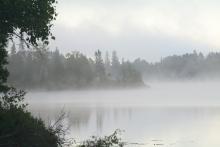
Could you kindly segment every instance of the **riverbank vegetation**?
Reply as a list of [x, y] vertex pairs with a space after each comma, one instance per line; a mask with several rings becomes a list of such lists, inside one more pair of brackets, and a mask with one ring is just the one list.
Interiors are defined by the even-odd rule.
[[41, 147], [54, 147], [63, 146], [65, 141], [60, 134], [61, 133], [57, 127], [53, 128], [47, 127], [43, 121], [39, 118], [36, 118], [31, 115], [31, 113], [26, 110], [26, 104], [22, 102], [24, 101], [25, 92], [21, 90], [18, 90], [9, 85], [7, 81], [9, 73], [6, 67], [8, 63], [6, 50], [9, 40], [13, 40], [14, 37], [18, 37], [22, 40], [26, 42], [27, 45], [37, 45], [37, 41], [41, 41], [47, 44], [50, 36], [53, 38], [52, 34], [50, 33], [51, 23], [56, 18], [55, 5], [56, 1], [54, 0], [31, 1], [9, 0], [2, 0], [0, 6], [0, 146], [5, 147], [28, 147], [32, 146]]

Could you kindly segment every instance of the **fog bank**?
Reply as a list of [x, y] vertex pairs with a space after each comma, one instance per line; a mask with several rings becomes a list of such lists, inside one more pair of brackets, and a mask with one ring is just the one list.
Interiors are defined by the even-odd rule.
[[134, 89], [108, 90], [91, 90], [69, 91], [53, 91], [47, 92], [49, 91], [39, 92], [29, 92], [27, 96], [29, 103], [40, 103], [44, 102], [51, 103], [72, 104], [72, 103], [81, 105], [85, 105], [90, 107], [94, 107], [99, 106], [97, 107], [107, 106], [111, 107], [132, 106], [185, 106], [220, 106], [220, 94], [219, 92], [220, 82], [216, 81], [205, 81], [201, 82], [199, 81], [195, 82], [189, 81], [183, 82], [156, 82], [148, 83], [149, 87], [142, 88], [138, 89]]

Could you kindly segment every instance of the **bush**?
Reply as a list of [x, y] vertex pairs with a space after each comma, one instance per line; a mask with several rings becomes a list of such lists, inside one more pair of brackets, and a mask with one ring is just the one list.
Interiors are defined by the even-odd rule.
[[1, 109], [0, 114], [0, 146], [9, 147], [15, 146], [22, 147], [57, 147], [59, 143], [59, 138], [55, 135], [51, 129], [46, 128], [44, 123], [41, 119], [37, 118], [35, 118], [28, 112], [20, 108], [12, 108], [10, 109]]
[[121, 140], [118, 136], [121, 131], [120, 130], [116, 130], [112, 135], [103, 137], [103, 138], [98, 137], [94, 136], [91, 137], [91, 139], [87, 140], [82, 143], [82, 145], [78, 145], [78, 147], [122, 147], [126, 144], [125, 143], [121, 141]]
[[60, 147], [68, 144], [65, 139], [65, 131], [61, 122], [64, 115], [62, 115], [58, 119], [55, 124], [47, 127], [43, 121], [39, 118], [33, 117], [30, 112], [25, 109], [27, 105], [23, 102], [25, 93], [23, 90], [18, 91], [14, 88], [9, 88], [11, 89], [0, 97], [0, 146], [7, 147], [14, 147], [12, 146], [21, 147]]

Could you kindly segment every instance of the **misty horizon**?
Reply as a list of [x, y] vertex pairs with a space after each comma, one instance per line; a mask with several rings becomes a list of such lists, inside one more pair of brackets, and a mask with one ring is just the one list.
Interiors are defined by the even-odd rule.
[[219, 147], [220, 125], [220, 40], [220, 0], [0, 0], [0, 146], [7, 147], [124, 147]]
[[[191, 48], [184, 48], [185, 52], [169, 52], [169, 54], [162, 56], [158, 56], [158, 58], [156, 59], [150, 60], [150, 58], [141, 58], [141, 56], [132, 56], [132, 58], [126, 57], [126, 53], [125, 55], [121, 54], [121, 52], [117, 50], [113, 49], [107, 49], [101, 48], [91, 49], [89, 48], [85, 50], [92, 50], [93, 52], [86, 53], [86, 52], [80, 49], [69, 49], [66, 51], [63, 50], [63, 49], [56, 46], [57, 47], [52, 47], [52, 45], [51, 44], [44, 46], [50, 51], [54, 51], [59, 50], [59, 52], [65, 56], [70, 53], [75, 52], [79, 52], [85, 55], [89, 58], [94, 59], [94, 55], [95, 51], [99, 50], [104, 53], [108, 52], [110, 54], [115, 51], [117, 52], [118, 56], [122, 59], [126, 61], [130, 61], [132, 62], [137, 59], [139, 59], [147, 61], [149, 63], [155, 63], [159, 62], [163, 59], [170, 56], [180, 56], [188, 54], [193, 54], [191, 53], [197, 52], [199, 55], [200, 53], [202, 54], [206, 57], [207, 56], [211, 53], [220, 53], [220, 51], [216, 50], [212, 50], [211, 47], [209, 51], [208, 50], [204, 51], [201, 51], [201, 49]], [[11, 53], [11, 49], [13, 45], [14, 44], [17, 51], [19, 51], [20, 41], [16, 39], [12, 42], [9, 42], [9, 46], [7, 48], [8, 53]], [[24, 50], [33, 50], [31, 51], [37, 50], [36, 47], [33, 46], [29, 48], [26, 47], [26, 45], [24, 45]], [[40, 43], [39, 45], [43, 46], [41, 45], [44, 45]]]
[[[59, 49], [52, 51], [47, 46], [43, 45], [40, 46], [31, 50], [24, 47], [24, 42], [21, 41], [17, 48], [15, 44], [11, 46], [9, 57], [8, 56], [9, 63], [8, 67], [10, 74], [8, 82], [11, 84], [21, 88], [36, 89], [48, 89], [52, 90], [59, 89], [63, 90], [68, 89], [75, 89], [117, 88], [150, 86], [147, 81], [174, 81], [178, 80], [182, 81], [187, 80], [201, 81], [214, 80], [220, 80], [220, 70], [219, 66], [220, 62], [220, 53], [216, 52], [211, 52], [205, 55], [200, 52], [193, 51], [192, 53], [188, 53], [181, 55], [174, 55], [161, 58], [160, 61], [152, 63], [142, 59], [138, 58], [133, 61], [130, 61], [120, 57], [116, 51], [110, 52], [103, 52], [100, 50], [95, 51], [93, 57], [89, 58], [87, 55], [77, 51], [73, 51], [65, 55], [61, 53]], [[17, 65], [21, 65], [18, 69]]]
[[92, 57], [94, 51], [98, 49], [105, 51], [109, 50], [111, 51], [116, 50], [119, 55], [131, 60], [135, 57], [139, 57], [153, 62], [161, 59], [159, 58], [174, 54], [179, 55], [196, 50], [205, 54], [208, 52], [218, 52], [220, 48], [220, 45], [218, 41], [220, 34], [218, 27], [220, 23], [218, 20], [219, 16], [218, 1], [214, 0], [209, 1], [203, 0], [194, 0], [190, 1], [174, 0], [161, 1], [147, 0], [149, 1], [139, 0], [135, 1], [128, 0], [121, 2], [103, 0], [105, 1], [96, 0], [92, 2], [88, 0], [76, 1], [78, 0], [66, 0], [59, 3], [57, 7], [58, 15], [57, 20], [52, 31], [56, 37], [56, 41], [51, 41], [51, 47], [56, 48], [57, 47], [61, 49], [61, 52], [66, 53], [75, 49]]

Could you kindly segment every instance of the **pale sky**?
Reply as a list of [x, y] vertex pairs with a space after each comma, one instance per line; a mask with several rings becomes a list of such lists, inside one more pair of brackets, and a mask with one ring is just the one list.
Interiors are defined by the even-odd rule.
[[140, 57], [145, 59], [148, 61], [156, 61], [165, 56], [175, 54], [181, 54], [195, 50], [206, 53], [210, 51], [220, 51], [220, 0], [58, 0], [57, 8], [58, 16], [53, 29], [53, 32], [56, 37], [56, 40], [51, 42], [52, 48], [58, 47], [64, 54], [73, 50], [78, 50], [90, 56], [92, 56], [95, 50], [99, 49], [103, 51], [111, 51], [116, 50], [120, 57], [124, 57], [127, 59], [132, 59]]

